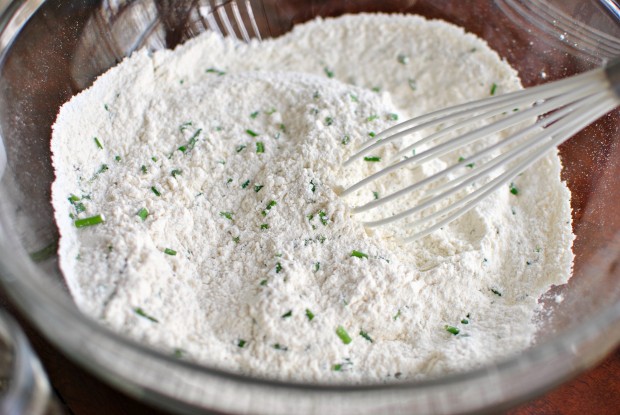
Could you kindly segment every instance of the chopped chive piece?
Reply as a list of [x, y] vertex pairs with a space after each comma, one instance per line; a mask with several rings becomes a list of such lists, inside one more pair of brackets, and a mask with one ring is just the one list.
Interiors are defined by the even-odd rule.
[[399, 54], [397, 57], [397, 61], [401, 64], [405, 65], [405, 64], [409, 63], [409, 58], [407, 55], [403, 54]]
[[255, 119], [256, 119], [259, 113], [259, 111], [256, 111], [250, 114], [250, 118]]
[[514, 194], [512, 195], [517, 195], [519, 194], [519, 190], [514, 183], [511, 182], [509, 186], [510, 190], [510, 193]]
[[320, 269], [320, 262], [316, 262], [314, 265], [314, 272], [318, 272]]
[[260, 227], [260, 229], [265, 230], [265, 229], [269, 229], [270, 228], [269, 224], [263, 223], [265, 224], [261, 224]]
[[171, 171], [171, 175], [176, 178], [177, 175], [181, 175], [182, 174], [182, 170], [178, 169], [174, 169]]
[[376, 133], [372, 131], [368, 133], [368, 136], [372, 138], [374, 138], [376, 135]]
[[179, 126], [179, 130], [182, 132], [187, 129], [191, 126], [192, 126], [192, 121], [188, 121], [183, 123]]
[[153, 157], [150, 159], [154, 162], [157, 162], [158, 160], [158, 158], [154, 156], [155, 157]]
[[236, 152], [238, 153], [242, 151], [242, 150], [246, 148], [246, 145], [240, 145], [236, 147]]
[[141, 168], [142, 173], [145, 174], [148, 172], [147, 167], [144, 165], [142, 165]]
[[310, 182], [310, 190], [314, 193], [316, 190], [316, 186], [312, 179]]
[[237, 345], [239, 348], [243, 348], [246, 344], [247, 343], [246, 340], [241, 339], [240, 338], [237, 344]]
[[118, 155], [115, 156], [115, 161], [119, 162], [121, 161], [121, 157]]
[[376, 191], [371, 192], [373, 193], [374, 200], [378, 200], [379, 198], [379, 193]]
[[347, 145], [350, 141], [350, 137], [348, 135], [344, 135], [346, 136], [343, 136], [341, 142], [343, 145]]
[[351, 101], [356, 102], [356, 103], [359, 102], [359, 99], [357, 95], [350, 93], [352, 94], [349, 94]]
[[277, 264], [276, 262], [275, 271], [276, 273], [280, 273], [282, 271], [282, 267], [280, 262], [278, 262]]
[[261, 286], [266, 286], [268, 281], [266, 280], [268, 279], [263, 279], [260, 283]]
[[226, 183], [228, 184], [232, 182], [234, 180], [231, 178], [229, 178]]
[[104, 109], [109, 112], [109, 106], [106, 104], [104, 104]]
[[286, 128], [285, 124], [281, 123], [279, 125], [278, 123], [278, 127], [282, 132], [286, 133]]
[[388, 113], [388, 119], [393, 120], [395, 121], [399, 119], [399, 118], [398, 114], [394, 113], [390, 113], [389, 115]]
[[58, 239], [45, 247], [37, 251], [30, 253], [29, 255], [32, 261], [37, 262], [41, 262], [55, 255], [58, 250]]
[[138, 216], [144, 221], [146, 220], [149, 214], [148, 210], [147, 209], [143, 207], [137, 212], [137, 216]]
[[178, 348], [175, 348], [173, 352], [173, 356], [180, 359], [183, 358], [186, 353], [186, 351], [182, 349]]
[[107, 164], [102, 164], [102, 165], [97, 173], [98, 174], [100, 174], [105, 172], [110, 169], [109, 168]]
[[350, 255], [350, 256], [360, 258], [368, 258], [368, 255], [360, 251], [354, 250], [353, 250]]
[[240, 242], [240, 238], [238, 235], [237, 237], [233, 237], [232, 239], [234, 243], [238, 244]]
[[285, 346], [281, 345], [278, 343], [277, 343], [272, 346], [272, 347], [277, 350], [286, 351], [289, 349]]
[[217, 76], [222, 76], [226, 74], [226, 72], [222, 70], [220, 70], [212, 67], [205, 70], [206, 73], [213, 73], [219, 75]]
[[467, 319], [462, 319], [461, 322], [463, 324], [469, 324], [469, 320]]
[[278, 111], [274, 108], [272, 108], [266, 112], [267, 115], [271, 115], [275, 113], [276, 112]]
[[416, 91], [417, 89], [417, 83], [415, 79], [409, 78], [408, 80], [408, 84], [411, 90]]
[[248, 129], [245, 130], [247, 134], [253, 137], [257, 137], [259, 134], [252, 130]]
[[381, 160], [381, 158], [377, 156], [371, 156], [367, 157], [364, 157], [364, 160], [368, 162], [380, 162]]
[[325, 119], [325, 123], [327, 126], [331, 126], [333, 123], [334, 119], [331, 117], [326, 117]]
[[73, 204], [75, 202], [79, 201], [80, 199], [78, 196], [71, 194], [69, 198], [67, 199]]
[[313, 97], [314, 99], [318, 99], [320, 98], [320, 94], [318, 90], [313, 93]]
[[401, 310], [399, 309], [397, 313], [393, 316], [393, 321], [396, 321], [401, 315]]
[[499, 291], [495, 289], [491, 288], [490, 291], [494, 294], [501, 297], [502, 295], [503, 294]]
[[99, 149], [103, 149], [104, 148], [102, 144], [97, 137], [94, 137], [94, 140], [96, 145]]
[[85, 211], [86, 209], [85, 205], [82, 203], [77, 203], [73, 206], [75, 206], [76, 213], [80, 213]]
[[491, 96], [495, 95], [497, 88], [497, 84], [495, 83], [493, 83], [490, 89], [490, 94]]
[[342, 371], [342, 369], [343, 365], [341, 364], [335, 364], [333, 365], [332, 366], [332, 371]]
[[376, 87], [372, 87], [371, 90], [374, 92], [379, 93], [381, 91], [381, 87], [379, 86], [374, 86]]
[[324, 66], [324, 71], [327, 77], [329, 78], [333, 78], [335, 73], [326, 66], [325, 68]]
[[455, 335], [459, 334], [460, 330], [457, 328], [453, 326], [445, 325], [444, 328], [445, 330], [454, 335]]
[[361, 336], [367, 340], [372, 343], [374, 342], [372, 338], [368, 335], [368, 333], [363, 330], [360, 330], [359, 335]]
[[151, 189], [154, 194], [159, 197], [160, 195], [161, 197], [161, 193], [157, 190], [155, 186], [152, 186]]
[[282, 318], [288, 318], [292, 316], [292, 310], [287, 311], [289, 312], [284, 313], [281, 317]]
[[145, 318], [153, 322], [158, 323], [159, 323], [159, 321], [153, 317], [144, 312], [142, 308], [138, 307], [136, 308], [134, 308], [134, 312], [140, 316]]
[[233, 214], [232, 212], [222, 211], [220, 212], [220, 216], [221, 216], [227, 219], [232, 221], [233, 219]]
[[328, 219], [325, 217], [327, 216], [325, 212], [321, 210], [318, 213], [319, 218], [321, 222], [325, 227], [328, 223]]
[[177, 254], [177, 252], [176, 251], [169, 248], [165, 248], [164, 251], [165, 254], [172, 256], [176, 256]]
[[265, 149], [264, 148], [264, 143], [262, 142], [256, 142], [256, 153], [264, 153]]
[[96, 225], [105, 222], [105, 217], [101, 214], [99, 214], [94, 216], [86, 218], [81, 219], [77, 219], [74, 223], [74, 225], [78, 228], [86, 227]]
[[246, 188], [249, 186], [250, 182], [249, 178], [248, 180], [246, 180], [243, 184], [242, 182], [241, 188], [245, 189]]
[[352, 339], [351, 338], [347, 332], [342, 326], [338, 326], [337, 330], [336, 328], [336, 333], [341, 340], [344, 344], [348, 344], [351, 343]]
[[305, 310], [305, 314], [309, 321], [311, 321], [313, 320], [315, 316], [313, 312], [311, 310], [307, 309]]
[[265, 216], [266, 216], [268, 212], [274, 206], [278, 204], [273, 200], [271, 200], [267, 205], [265, 210], [262, 211], [262, 215]]
[[254, 187], [254, 191], [257, 192], [258, 192], [265, 186], [261, 185], [255, 185]]
[[183, 146], [178, 147], [178, 150], [184, 153], [186, 152], [187, 148], [185, 145], [181, 145]]
[[376, 115], [374, 114], [366, 118], [366, 122], [371, 122], [377, 119], [378, 119], [378, 115]]

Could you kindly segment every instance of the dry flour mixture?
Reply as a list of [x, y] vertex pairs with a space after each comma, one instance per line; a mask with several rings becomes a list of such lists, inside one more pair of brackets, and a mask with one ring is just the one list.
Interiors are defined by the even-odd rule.
[[[53, 202], [60, 231], [60, 264], [78, 308], [106, 326], [177, 357], [249, 375], [317, 382], [380, 382], [431, 377], [481, 366], [526, 349], [534, 339], [539, 298], [553, 284], [564, 284], [572, 273], [570, 194], [560, 179], [560, 160], [554, 152], [455, 223], [415, 243], [400, 247], [379, 235], [368, 235], [349, 207], [387, 193], [387, 186], [403, 187], [407, 175], [365, 190], [345, 202], [336, 192], [378, 168], [372, 157], [344, 171], [340, 164], [370, 136], [402, 120], [440, 107], [521, 88], [515, 71], [481, 40], [451, 25], [414, 16], [360, 15], [308, 22], [281, 38], [247, 45], [206, 34], [171, 51], [136, 52], [62, 107], [53, 131], [52, 148], [56, 179], [53, 185]], [[429, 166], [419, 174], [428, 174], [438, 166]]]

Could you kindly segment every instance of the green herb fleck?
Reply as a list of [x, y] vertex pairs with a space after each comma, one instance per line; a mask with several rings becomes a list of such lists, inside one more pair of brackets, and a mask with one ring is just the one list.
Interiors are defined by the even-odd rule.
[[173, 169], [171, 172], [172, 177], [176, 178], [177, 176], [182, 174], [182, 170], [178, 169]]
[[74, 223], [74, 224], [77, 228], [81, 228], [85, 227], [92, 226], [105, 222], [105, 217], [101, 214], [99, 214], [94, 216], [86, 218], [81, 219], [77, 219]]
[[136, 308], [134, 308], [134, 312], [140, 316], [145, 318], [153, 322], [158, 323], [160, 322], [155, 318], [151, 316], [144, 312], [142, 308], [138, 307]]
[[118, 155], [115, 156], [115, 161], [119, 162], [121, 161], [121, 157]]
[[490, 291], [494, 294], [501, 297], [502, 295], [503, 294], [499, 291], [493, 288], [490, 288]]
[[157, 162], [158, 160], [158, 158], [154, 156], [150, 159], [154, 162]]
[[342, 369], [343, 365], [341, 364], [335, 364], [333, 365], [332, 366], [332, 371], [342, 371]]
[[256, 142], [256, 153], [264, 153], [265, 149], [264, 147], [264, 143], [262, 142]]
[[186, 351], [182, 349], [178, 348], [175, 348], [173, 352], [173, 356], [176, 358], [180, 359], [183, 358], [186, 353]]
[[368, 136], [372, 138], [374, 138], [376, 135], [376, 133], [372, 131], [368, 133]]
[[238, 244], [240, 241], [240, 237], [238, 236], [234, 237], [232, 239], [235, 244]]
[[416, 91], [417, 89], [417, 83], [415, 79], [409, 78], [408, 80], [408, 84], [410, 88], [412, 91]]
[[263, 279], [260, 283], [261, 286], [266, 286], [268, 281], [266, 280], [268, 279]]
[[148, 172], [147, 167], [144, 165], [142, 165], [141, 168], [142, 173], [145, 174]]
[[391, 120], [395, 121], [399, 119], [399, 118], [398, 114], [394, 113], [390, 113], [389, 115], [388, 113], [388, 119]]
[[519, 190], [514, 183], [511, 182], [509, 186], [510, 192], [511, 193], [514, 195], [518, 195], [519, 194]]
[[137, 216], [139, 216], [143, 222], [144, 221], [148, 218], [149, 213], [147, 209], [143, 207], [137, 212]]
[[278, 111], [274, 108], [272, 108], [266, 112], [267, 115], [271, 115], [275, 113], [276, 112]]
[[359, 99], [357, 95], [350, 93], [352, 94], [349, 94], [351, 101], [356, 102], [356, 103], [359, 102]]
[[277, 264], [276, 262], [275, 271], [276, 273], [280, 273], [282, 271], [282, 267], [280, 262], [278, 262]]
[[328, 221], [326, 213], [324, 211], [320, 210], [318, 213], [319, 218], [321, 223], [325, 226], [328, 224]]
[[371, 122], [377, 119], [378, 119], [378, 115], [376, 115], [374, 114], [366, 118], [366, 122]]
[[236, 152], [238, 153], [242, 151], [242, 150], [246, 148], [246, 145], [240, 145], [236, 147]]
[[97, 173], [98, 174], [104, 173], [105, 172], [109, 170], [109, 168], [107, 164], [102, 164], [100, 168]]
[[325, 119], [325, 123], [327, 126], [331, 126], [333, 124], [334, 120], [332, 117], [326, 117]]
[[309, 309], [305, 309], [305, 314], [309, 321], [311, 321], [313, 320], [315, 316], [313, 312]]
[[363, 330], [360, 330], [359, 335], [366, 339], [368, 341], [372, 343], [374, 342], [372, 338], [368, 335], [368, 333]]
[[247, 343], [246, 340], [240, 339], [239, 338], [237, 345], [239, 348], [243, 348]]
[[493, 83], [490, 89], [490, 94], [491, 96], [495, 95], [497, 88], [498, 87], [496, 83]]
[[177, 252], [176, 251], [169, 248], [165, 248], [164, 251], [165, 254], [172, 256], [176, 256], [177, 254]]
[[248, 129], [246, 129], [246, 133], [251, 136], [253, 137], [257, 137], [259, 134], [252, 130]]
[[265, 223], [263, 224], [261, 224], [260, 227], [261, 230], [265, 230], [270, 228], [269, 224]]
[[314, 272], [318, 272], [320, 269], [320, 262], [316, 262], [314, 265]]
[[290, 310], [288, 311], [281, 316], [281, 318], [288, 318], [292, 316], [292, 310]]
[[181, 132], [182, 132], [189, 128], [191, 125], [192, 127], [192, 121], [188, 121], [183, 123], [179, 126], [180, 133]]
[[324, 66], [324, 71], [327, 77], [329, 78], [333, 78], [334, 76], [334, 72], [326, 66], [325, 68]]
[[226, 72], [222, 70], [220, 70], [212, 67], [205, 70], [206, 73], [213, 73], [219, 75], [217, 76], [222, 76], [226, 74]]
[[104, 109], [109, 112], [109, 106], [106, 104], [104, 104]]
[[227, 219], [232, 221], [233, 219], [233, 214], [232, 212], [222, 211], [220, 212], [220, 216], [221, 216]]
[[96, 137], [94, 137], [94, 140], [96, 145], [99, 149], [103, 149], [104, 148], [102, 144], [98, 138]]
[[465, 318], [461, 320], [461, 323], [464, 324], [469, 324], [469, 320]]
[[286, 133], [287, 130], [285, 124], [281, 123], [279, 125], [278, 123], [278, 128], [284, 133]]
[[378, 200], [379, 198], [379, 193], [376, 191], [371, 192], [373, 193], [374, 200]]
[[381, 91], [381, 87], [379, 86], [375, 86], [371, 88], [372, 91], [378, 93]]
[[281, 345], [278, 343], [277, 343], [272, 346], [272, 347], [277, 350], [286, 351], [289, 349], [285, 346]]
[[360, 258], [368, 258], [368, 255], [360, 251], [354, 250], [353, 250], [350, 255], [350, 256]]
[[347, 332], [342, 326], [338, 326], [337, 330], [336, 328], [336, 333], [341, 340], [344, 344], [348, 344], [351, 343], [352, 339], [351, 338]]
[[246, 180], [243, 184], [242, 182], [241, 188], [245, 189], [246, 188], [249, 186], [250, 182], [249, 178], [248, 180]]
[[408, 56], [404, 54], [399, 54], [397, 57], [397, 61], [401, 64], [405, 65], [405, 64], [409, 63], [409, 59], [410, 60]]
[[154, 194], [159, 197], [161, 196], [161, 193], [157, 190], [155, 186], [152, 186], [151, 189]]
[[277, 205], [277, 202], [273, 200], [271, 200], [267, 205], [265, 210], [262, 211], [262, 215], [265, 216], [267, 215], [268, 211], [272, 209], [272, 207]]
[[254, 187], [254, 191], [258, 193], [264, 186], [262, 185], [255, 185]]
[[37, 262], [41, 262], [53, 256], [57, 253], [58, 249], [58, 240], [54, 241], [43, 248], [37, 251], [30, 253], [29, 255], [32, 261]]
[[455, 335], [459, 334], [460, 330], [457, 328], [453, 326], [447, 325], [445, 325], [444, 328], [446, 331], [454, 335]]
[[256, 119], [259, 114], [259, 111], [256, 111], [250, 114], [250, 118], [255, 119]]
[[348, 135], [344, 135], [346, 136], [343, 136], [341, 142], [343, 145], [347, 145], [350, 141], [350, 137]]
[[316, 190], [316, 186], [312, 179], [310, 182], [310, 189], [312, 193], [313, 191], [313, 194]]
[[381, 158], [377, 156], [371, 156], [367, 157], [364, 157], [364, 160], [368, 162], [380, 162], [381, 160]]
[[393, 316], [393, 321], [396, 321], [401, 315], [401, 310], [399, 309], [397, 313]]

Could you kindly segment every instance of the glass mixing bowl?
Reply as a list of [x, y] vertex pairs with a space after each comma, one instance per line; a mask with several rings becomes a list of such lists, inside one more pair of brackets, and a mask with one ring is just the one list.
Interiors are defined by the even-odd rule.
[[[545, 315], [534, 346], [521, 354], [474, 371], [432, 380], [385, 385], [349, 386], [295, 384], [248, 377], [176, 360], [107, 330], [79, 312], [67, 292], [55, 257], [57, 234], [50, 202], [50, 187], [53, 176], [49, 152], [50, 128], [61, 104], [93, 82], [94, 78], [138, 48], [156, 49], [173, 46], [205, 30], [219, 29], [243, 38], [238, 22], [244, 22], [249, 36], [277, 36], [314, 17], [373, 11], [413, 13], [448, 20], [482, 37], [518, 70], [526, 86], [564, 77], [599, 65], [620, 52], [617, 7], [614, 1], [561, 1], [495, 0], [471, 2], [438, 0], [340, 1], [327, 0], [287, 1], [282, 0], [212, 1], [203, 0], [155, 1], [90, 0], [70, 1], [21, 0], [10, 3], [1, 0], [0, 31], [0, 269], [2, 289], [48, 340], [86, 369], [132, 397], [180, 413], [216, 412], [221, 413], [317, 414], [372, 413], [458, 413], [496, 411], [538, 395], [601, 360], [620, 340], [620, 217], [618, 186], [620, 182], [619, 114], [613, 111], [562, 146], [563, 176], [573, 193], [574, 231], [576, 235], [574, 275], [567, 285], [553, 288], [565, 301], [545, 303]], [[255, 26], [247, 19], [252, 9]]]

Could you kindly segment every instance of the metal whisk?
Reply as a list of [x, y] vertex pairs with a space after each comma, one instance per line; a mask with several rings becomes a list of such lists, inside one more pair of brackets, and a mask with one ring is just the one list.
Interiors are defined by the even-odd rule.
[[[416, 192], [419, 197], [417, 204], [387, 217], [363, 223], [367, 227], [376, 227], [402, 221], [398, 228], [409, 229], [414, 233], [400, 238], [405, 243], [419, 239], [460, 217], [493, 192], [508, 183], [551, 150], [603, 115], [620, 105], [620, 57], [603, 67], [576, 76], [534, 87], [440, 110], [403, 122], [384, 131], [362, 145], [361, 149], [343, 164], [347, 166], [380, 147], [400, 140], [431, 127], [437, 129], [399, 150], [386, 167], [344, 190], [340, 196], [347, 196], [382, 177], [401, 169], [419, 166], [460, 148], [522, 123], [535, 119], [534, 123], [434, 174], [397, 191], [353, 209], [356, 214], [383, 207], [388, 203]], [[473, 123], [489, 120], [493, 120], [483, 127], [471, 129]], [[427, 145], [426, 150], [407, 158], [413, 150]]]

